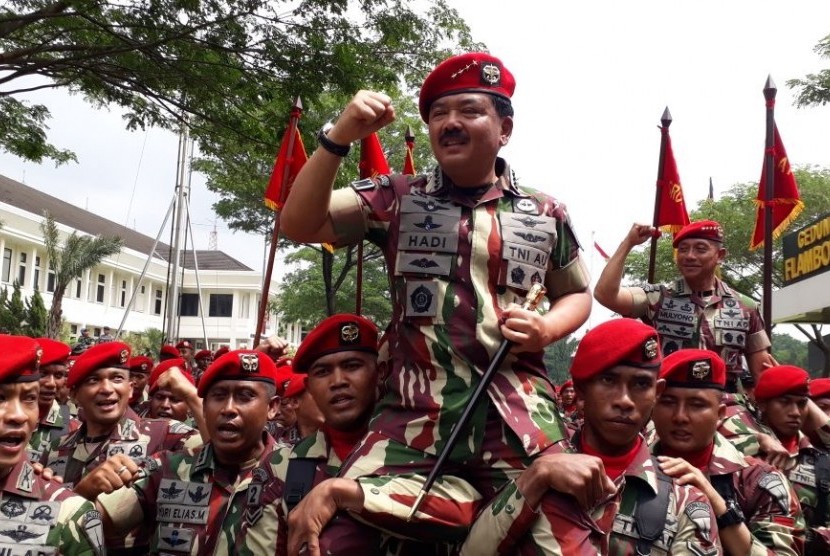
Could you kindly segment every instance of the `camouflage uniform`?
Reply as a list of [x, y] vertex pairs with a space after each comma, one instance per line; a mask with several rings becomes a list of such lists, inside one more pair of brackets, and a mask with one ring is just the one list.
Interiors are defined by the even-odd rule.
[[[550, 491], [542, 501], [542, 515], [528, 505], [513, 481], [509, 483], [477, 518], [461, 550], [462, 555], [508, 554], [535, 555], [540, 553], [569, 555], [598, 554], [616, 556], [636, 555], [639, 535], [635, 522], [635, 507], [643, 489], [656, 494], [659, 487], [652, 457], [644, 440], [641, 448], [624, 473], [617, 480], [618, 492], [591, 509], [587, 525], [580, 521], [580, 512], [573, 498]], [[668, 510], [662, 534], [651, 546], [651, 555], [681, 554], [704, 555], [720, 554], [721, 549], [714, 513], [706, 496], [698, 488], [687, 485], [681, 486], [671, 481]], [[575, 447], [569, 444], [568, 451], [576, 451]], [[578, 434], [574, 441], [579, 444]]]
[[[423, 539], [424, 530], [442, 537], [437, 529], [442, 526], [450, 537], [463, 536], [473, 516], [480, 493], [490, 497], [508, 479], [506, 472], [519, 473], [531, 457], [539, 454], [566, 436], [554, 402], [555, 394], [542, 361], [543, 352], [509, 354], [489, 388], [489, 400], [480, 403], [471, 420], [468, 437], [457, 444], [451, 456], [452, 467], [468, 476], [497, 467], [474, 486], [448, 473], [438, 480], [411, 524], [404, 519], [437, 454], [441, 450], [479, 378], [501, 343], [500, 312], [521, 297], [535, 281], [544, 282], [552, 299], [585, 290], [588, 280], [564, 206], [549, 196], [519, 188], [511, 170], [501, 158], [496, 161], [498, 181], [477, 199], [452, 187], [438, 166], [430, 175], [411, 178], [390, 175], [354, 183], [352, 189], [335, 191], [329, 208], [339, 245], [353, 244], [365, 237], [383, 250], [392, 287], [393, 317], [388, 331], [391, 368], [367, 438], [345, 465], [341, 475], [359, 479], [366, 501], [361, 517], [378, 526]], [[486, 454], [482, 447], [489, 435], [502, 443], [500, 455]], [[438, 517], [429, 513], [438, 508], [449, 512]], [[418, 520], [431, 522], [428, 528], [416, 525]]]
[[0, 482], [0, 555], [43, 555], [52, 554], [94, 556], [104, 553], [102, 523], [100, 514], [92, 502], [74, 494], [71, 490], [57, 483], [45, 480], [35, 473], [28, 461], [22, 459]]
[[[782, 472], [758, 459], [744, 456], [722, 436], [716, 433], [712, 456], [704, 472], [710, 479], [717, 476], [730, 475], [735, 497], [746, 519], [746, 524], [752, 536], [751, 556], [795, 556], [803, 554], [805, 530], [804, 520], [796, 493]], [[659, 441], [652, 450], [656, 454], [660, 453]]]
[[289, 446], [293, 446], [302, 440], [301, 434], [297, 425], [295, 424], [289, 427], [286, 427], [274, 421], [268, 421], [265, 428], [268, 433], [280, 444]]
[[760, 422], [753, 411], [737, 403], [727, 403], [726, 415], [719, 425], [718, 432], [732, 444], [740, 452], [746, 456], [759, 456], [760, 446], [757, 436], [759, 432], [775, 437], [774, 432]]
[[645, 284], [640, 288], [632, 288], [633, 300], [631, 316], [639, 317], [646, 323], [656, 328], [660, 336], [663, 351], [665, 356], [683, 348], [695, 348], [708, 349], [717, 352], [727, 365], [728, 383], [733, 383], [743, 371], [741, 356], [770, 348], [771, 344], [766, 334], [763, 321], [754, 302], [733, 290], [726, 284], [716, 277], [713, 295], [707, 300], [701, 299], [681, 277], [671, 286]]
[[[129, 487], [99, 496], [98, 500], [112, 520], [115, 527], [122, 530], [138, 526], [147, 520], [155, 527], [149, 550], [154, 554], [181, 553], [196, 555], [223, 555], [236, 554], [238, 549], [236, 534], [247, 509], [259, 495], [252, 481], [253, 469], [267, 467], [266, 461], [277, 445], [268, 434], [263, 433], [264, 450], [257, 464], [242, 470], [224, 468], [216, 459], [210, 442], [198, 448], [175, 452], [164, 451], [153, 456], [145, 467], [145, 474]], [[261, 505], [253, 511], [265, 509]]]
[[27, 451], [29, 455], [29, 461], [34, 462], [39, 462], [44, 451], [47, 450], [53, 441], [68, 433], [75, 431], [80, 427], [80, 422], [71, 418], [69, 407], [59, 404], [57, 400], [53, 400], [50, 410], [38, 423], [38, 427], [34, 432], [29, 442], [29, 448]]

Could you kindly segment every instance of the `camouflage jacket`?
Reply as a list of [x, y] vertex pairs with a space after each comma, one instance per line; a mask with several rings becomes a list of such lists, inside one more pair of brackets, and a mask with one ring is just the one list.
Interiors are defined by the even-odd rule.
[[201, 438], [197, 431], [177, 421], [170, 421], [163, 419], [140, 419], [129, 407], [108, 438], [104, 442], [88, 445], [83, 441], [86, 434], [86, 424], [82, 425], [77, 431], [70, 433], [53, 442], [49, 449], [42, 455], [41, 462], [63, 478], [66, 485], [73, 485], [87, 472], [93, 469], [114, 454], [123, 453], [137, 459], [145, 457], [162, 450], [180, 450], [187, 445], [201, 445]]
[[[554, 496], [543, 501], [541, 510], [529, 506], [514, 482], [510, 482], [478, 516], [462, 549], [462, 554], [476, 555], [495, 554], [557, 554], [568, 555], [598, 554], [614, 556], [636, 555], [639, 536], [635, 521], [635, 508], [640, 494], [644, 489], [656, 494], [659, 487], [653, 459], [644, 440], [639, 452], [621, 477], [617, 479], [618, 492], [599, 504], [584, 517], [572, 499], [552, 492]], [[651, 546], [651, 555], [716, 555], [722, 553], [714, 513], [706, 496], [696, 487], [678, 485], [672, 481], [667, 515], [662, 535]], [[578, 451], [571, 444], [568, 451]], [[574, 440], [579, 443], [579, 434]]]
[[270, 436], [263, 433], [265, 448], [256, 465], [242, 470], [225, 468], [216, 460], [210, 442], [198, 448], [174, 452], [165, 451], [154, 455], [146, 465], [144, 475], [130, 487], [97, 497], [117, 530], [128, 530], [146, 521], [150, 522], [154, 529], [150, 545], [151, 554], [181, 553], [196, 555], [228, 555], [237, 553], [237, 536], [241, 521], [247, 510], [264, 510], [257, 502], [258, 491], [252, 479], [254, 470], [263, 466], [277, 446]]
[[[758, 459], [744, 456], [727, 440], [716, 432], [713, 453], [705, 472], [708, 477], [730, 476], [735, 498], [745, 517], [747, 526], [752, 536], [751, 556], [797, 556], [803, 553], [805, 534], [805, 525], [797, 495], [792, 486], [781, 471]], [[655, 455], [660, 453], [659, 441], [652, 450]]]
[[761, 433], [774, 436], [773, 432], [758, 420], [751, 406], [741, 404], [735, 397], [725, 396], [726, 413], [718, 428], [719, 433], [737, 448], [739, 452], [747, 456], [759, 456], [760, 446], [757, 435]]
[[297, 425], [295, 424], [289, 427], [286, 427], [274, 421], [268, 421], [265, 428], [268, 433], [280, 444], [289, 446], [293, 446], [302, 440], [300, 431]]
[[[385, 176], [353, 183], [352, 189], [334, 191], [330, 208], [338, 245], [355, 244], [364, 237], [383, 250], [392, 287], [393, 313], [388, 335], [391, 369], [371, 428], [424, 453], [435, 454], [442, 448], [465, 405], [470, 392], [501, 344], [500, 317], [509, 303], [520, 303], [533, 282], [544, 282], [551, 299], [587, 289], [588, 279], [564, 205], [547, 195], [519, 187], [512, 171], [501, 158], [495, 165], [500, 179], [478, 197], [454, 189], [439, 167], [425, 177]], [[488, 390], [491, 401], [530, 456], [563, 438], [564, 434], [554, 401], [554, 390], [543, 364], [543, 352], [509, 354]], [[481, 403], [473, 417], [469, 441], [459, 442], [452, 456], [459, 460], [468, 459], [481, 445], [488, 404]]]
[[40, 462], [43, 452], [47, 450], [53, 441], [68, 433], [78, 430], [80, 427], [80, 422], [70, 417], [70, 411], [68, 406], [64, 406], [53, 400], [50, 410], [39, 420], [38, 427], [34, 432], [29, 442], [29, 449], [27, 450], [30, 462]]
[[40, 475], [36, 475], [30, 463], [23, 459], [0, 482], [0, 555], [45, 555], [54, 554], [88, 556], [104, 555], [102, 520], [93, 503], [75, 494], [67, 488], [57, 483], [44, 480]]
[[681, 277], [670, 286], [648, 284], [632, 289], [634, 303], [631, 316], [640, 317], [646, 323], [656, 328], [660, 336], [664, 354], [669, 354], [682, 348], [701, 348], [717, 352], [726, 363], [728, 374], [737, 377], [742, 371], [741, 356], [769, 348], [771, 344], [764, 329], [764, 324], [756, 305], [748, 298], [732, 290], [727, 284], [716, 278], [713, 295], [707, 300], [701, 299]]

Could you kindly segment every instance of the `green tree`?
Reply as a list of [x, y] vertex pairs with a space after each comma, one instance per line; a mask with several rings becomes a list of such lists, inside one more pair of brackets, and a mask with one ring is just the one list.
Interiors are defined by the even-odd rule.
[[26, 300], [26, 319], [28, 323], [26, 330], [26, 334], [32, 337], [40, 337], [45, 336], [48, 318], [48, 312], [46, 308], [42, 297], [38, 289], [36, 289], [30, 298]]
[[[803, 107], [827, 104], [830, 100], [830, 69], [824, 69], [817, 73], [812, 73], [807, 75], [802, 79], [792, 79], [787, 81], [787, 85], [796, 91], [795, 105]], [[813, 49], [821, 58], [830, 59], [830, 34], [821, 40]]]
[[572, 335], [568, 336], [548, 345], [545, 349], [544, 361], [548, 375], [555, 384], [559, 385], [570, 378], [570, 368], [575, 351], [579, 341]]
[[80, 235], [74, 230], [61, 245], [57, 225], [51, 216], [47, 212], [41, 226], [48, 260], [55, 273], [55, 288], [51, 306], [49, 310], [46, 335], [51, 338], [55, 338], [61, 333], [62, 309], [62, 301], [66, 288], [73, 279], [80, 278], [86, 270], [96, 266], [105, 258], [120, 251], [123, 241], [119, 237], [110, 238], [99, 236], [95, 237]]
[[161, 330], [154, 328], [149, 328], [141, 332], [130, 332], [121, 336], [120, 340], [130, 345], [133, 355], [146, 355], [157, 360], [163, 339], [163, 334]]
[[8, 325], [9, 333], [19, 335], [25, 333], [27, 314], [26, 308], [22, 294], [20, 284], [16, 279], [13, 284], [13, 289], [11, 294], [6, 303], [6, 307], [8, 311]]
[[772, 343], [773, 345], [773, 352], [777, 361], [782, 364], [795, 365], [807, 369], [808, 367], [808, 354], [807, 343], [799, 340], [787, 334], [773, 333]]

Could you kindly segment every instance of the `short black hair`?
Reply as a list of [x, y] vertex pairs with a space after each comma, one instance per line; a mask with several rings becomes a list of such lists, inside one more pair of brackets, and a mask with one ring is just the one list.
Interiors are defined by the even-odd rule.
[[499, 117], [503, 118], [508, 117], [512, 117], [514, 114], [514, 112], [511, 101], [508, 99], [499, 95], [490, 94], [489, 96], [492, 98], [494, 106]]

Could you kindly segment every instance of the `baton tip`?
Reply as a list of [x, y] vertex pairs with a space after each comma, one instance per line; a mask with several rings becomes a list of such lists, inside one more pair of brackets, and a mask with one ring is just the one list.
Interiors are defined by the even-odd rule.
[[413, 504], [407, 517], [406, 521], [410, 522], [419, 508], [426, 494], [426, 490], [421, 490], [418, 495]]

